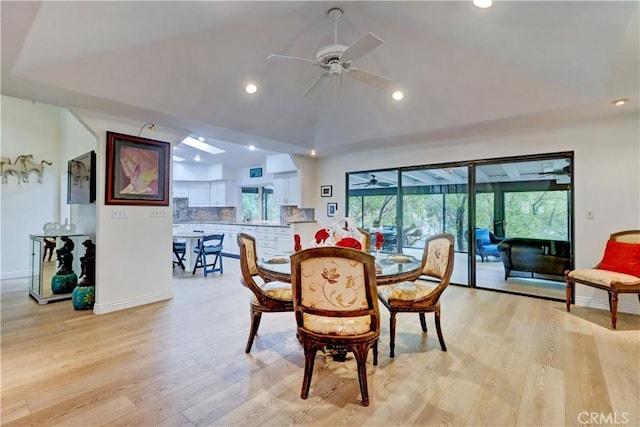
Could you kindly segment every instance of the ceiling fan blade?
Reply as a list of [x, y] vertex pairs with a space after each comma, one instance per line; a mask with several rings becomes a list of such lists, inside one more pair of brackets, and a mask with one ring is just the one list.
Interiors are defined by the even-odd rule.
[[289, 56], [274, 54], [270, 54], [267, 59], [272, 60], [287, 62], [304, 62], [309, 63], [313, 65], [318, 65], [318, 61], [314, 60], [303, 58]]
[[388, 187], [392, 185], [391, 183], [385, 182], [377, 182], [377, 184], [376, 185], [384, 187]]
[[317, 78], [312, 85], [308, 88], [304, 94], [305, 97], [322, 87], [330, 78], [330, 74], [328, 73], [324, 73]]
[[341, 54], [340, 59], [342, 61], [352, 61], [359, 58], [364, 55], [368, 53], [383, 43], [383, 40], [371, 33], [366, 33], [355, 42], [351, 45]]
[[389, 78], [370, 72], [356, 68], [348, 68], [348, 75], [352, 78], [366, 84], [382, 89], [388, 88], [392, 81]]

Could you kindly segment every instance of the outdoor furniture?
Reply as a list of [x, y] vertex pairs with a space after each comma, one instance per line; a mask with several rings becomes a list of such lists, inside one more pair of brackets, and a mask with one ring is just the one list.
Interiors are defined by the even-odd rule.
[[510, 276], [512, 271], [530, 272], [532, 277], [536, 274], [563, 276], [565, 270], [569, 269], [571, 264], [570, 251], [570, 243], [566, 241], [543, 239], [519, 238], [508, 238], [497, 245], [504, 266], [505, 274], [505, 281]]
[[492, 232], [485, 228], [476, 228], [475, 232], [476, 246], [476, 251], [479, 256], [481, 256], [481, 261], [484, 262], [484, 260], [490, 256], [499, 257], [500, 255], [498, 248], [498, 244], [504, 240], [497, 236]]
[[565, 272], [566, 286], [566, 308], [569, 313], [575, 282], [584, 285], [604, 290], [608, 292], [612, 328], [616, 330], [618, 301], [618, 294], [625, 293], [636, 293], [640, 302], [640, 230], [629, 230], [611, 234], [602, 259], [593, 269], [576, 269]]
[[185, 270], [185, 265], [184, 265], [186, 254], [186, 242], [175, 242], [174, 240], [172, 249], [174, 255], [176, 259], [173, 263], [173, 267], [178, 266]]
[[304, 349], [305, 361], [304, 376], [300, 397], [305, 400], [308, 396], [316, 353], [328, 347], [353, 353], [357, 362], [359, 382], [363, 405], [368, 407], [369, 403], [367, 382], [366, 361], [370, 348], [373, 348], [373, 364], [377, 365], [377, 344], [380, 333], [379, 322], [379, 312], [376, 295], [375, 258], [364, 251], [336, 246], [312, 248], [300, 251], [291, 256], [291, 263], [294, 309], [298, 337]]
[[[198, 268], [203, 268], [205, 278], [208, 273], [218, 272], [223, 273], [222, 248], [222, 243], [224, 238], [224, 234], [212, 234], [210, 235], [203, 235], [199, 242], [198, 247], [194, 251], [197, 255], [192, 274], [194, 274]], [[207, 256], [214, 257], [212, 262], [207, 262]]]
[[453, 269], [454, 259], [454, 236], [446, 233], [433, 236], [427, 239], [422, 258], [422, 275], [437, 279], [434, 281], [421, 280], [417, 281], [406, 281], [378, 288], [378, 297], [390, 312], [390, 357], [394, 357], [396, 320], [397, 313], [418, 313], [423, 333], [427, 331], [425, 313], [434, 312], [436, 329], [442, 351], [447, 351], [440, 326], [440, 306], [439, 299], [444, 290], [448, 286]]

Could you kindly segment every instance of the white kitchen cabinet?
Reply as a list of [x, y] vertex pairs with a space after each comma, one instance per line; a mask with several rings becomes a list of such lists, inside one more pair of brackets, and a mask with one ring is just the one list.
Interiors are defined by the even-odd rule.
[[219, 232], [225, 235], [223, 242], [223, 253], [228, 254], [239, 255], [239, 248], [237, 242], [237, 236], [241, 231], [241, 226], [235, 225], [227, 225], [219, 224]]
[[174, 181], [173, 184], [173, 198], [188, 198], [189, 196], [189, 185], [188, 181]]
[[235, 206], [235, 190], [234, 186], [235, 182], [226, 180], [221, 180], [217, 181], [210, 181], [210, 206], [220, 207]]
[[256, 249], [258, 257], [262, 257], [276, 252], [276, 239], [274, 227], [259, 226], [257, 228]]
[[210, 206], [210, 189], [209, 182], [191, 181], [188, 184], [188, 198], [189, 196], [188, 205], [190, 207], [203, 207]]
[[276, 252], [293, 251], [294, 241], [291, 228], [287, 227], [275, 227], [275, 236]]
[[301, 186], [298, 172], [292, 172], [288, 173], [282, 173], [274, 174], [274, 180], [273, 184], [274, 192], [274, 201], [276, 205], [299, 206], [301, 201]]

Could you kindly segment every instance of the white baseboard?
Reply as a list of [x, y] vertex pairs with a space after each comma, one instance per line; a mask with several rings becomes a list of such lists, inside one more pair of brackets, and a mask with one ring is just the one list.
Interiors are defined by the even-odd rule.
[[6, 280], [22, 278], [26, 278], [30, 277], [31, 274], [29, 270], [25, 270], [21, 271], [20, 270], [18, 271], [4, 272], [0, 272], [0, 280]]
[[[576, 306], [581, 306], [591, 308], [603, 309], [604, 310], [609, 311], [609, 304], [608, 299], [592, 298], [588, 298], [579, 296], [575, 296], [575, 302]], [[640, 315], [640, 304], [636, 300], [636, 304], [623, 302], [618, 301], [618, 312]], [[631, 295], [635, 298], [637, 296]]]
[[123, 300], [105, 304], [95, 304], [93, 310], [94, 314], [104, 314], [112, 312], [131, 308], [164, 300], [172, 299], [173, 297], [172, 291], [167, 291], [159, 293], [147, 295], [140, 297]]

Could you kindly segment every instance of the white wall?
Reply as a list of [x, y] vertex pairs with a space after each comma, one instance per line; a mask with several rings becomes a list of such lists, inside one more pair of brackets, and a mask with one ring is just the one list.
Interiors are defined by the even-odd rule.
[[8, 182], [0, 185], [0, 215], [1, 229], [0, 278], [5, 279], [30, 276], [31, 248], [29, 234], [42, 234], [42, 225], [48, 222], [59, 222], [61, 174], [65, 174], [67, 163], [62, 157], [59, 120], [60, 108], [9, 97], [1, 96], [1, 156], [11, 158], [12, 163], [18, 155], [33, 154], [35, 161], [47, 160], [53, 162], [52, 166], [44, 165], [42, 183], [38, 182], [35, 172], [30, 174], [28, 183], [19, 184], [16, 176], [8, 176]]
[[[97, 151], [97, 136], [93, 134], [70, 112], [65, 109], [61, 109], [59, 114], [60, 116], [60, 127], [62, 147], [61, 154], [62, 161], [67, 161], [90, 151]], [[60, 217], [62, 222], [65, 218], [69, 218], [69, 221], [77, 225], [76, 232], [89, 235], [95, 243], [96, 218], [96, 203], [88, 204], [78, 204], [70, 205], [66, 204], [66, 174], [62, 173], [65, 177], [61, 185], [61, 210]], [[67, 168], [65, 164], [65, 172]]]
[[[575, 151], [575, 264], [577, 268], [590, 268], [600, 260], [608, 237], [613, 232], [630, 229], [640, 229], [640, 144], [639, 119], [637, 113], [539, 131], [504, 134], [491, 137], [483, 136], [475, 140], [461, 140], [433, 142], [406, 147], [391, 148], [367, 153], [365, 165], [361, 154], [345, 155], [321, 159], [318, 166], [317, 181], [319, 185], [333, 185], [333, 198], [319, 198], [319, 191], [316, 191], [316, 218], [323, 223], [328, 221], [324, 207], [328, 201], [338, 201], [340, 211], [344, 213], [346, 172], [416, 165], [423, 165], [456, 161], [494, 158], [552, 152]], [[606, 292], [583, 286], [576, 286], [576, 304], [609, 309]], [[633, 295], [620, 295], [620, 311], [640, 313], [637, 296]], [[595, 218], [591, 220], [584, 218], [587, 209], [594, 210]]]
[[[105, 176], [106, 132], [111, 131], [131, 135], [138, 135], [140, 123], [76, 113], [98, 138], [97, 159], [96, 280], [96, 300], [93, 313], [100, 314], [172, 298], [172, 202], [170, 197], [170, 205], [165, 207], [105, 205]], [[182, 140], [185, 136], [157, 131], [145, 133], [144, 137], [176, 144]], [[166, 215], [162, 217], [151, 217], [151, 211], [164, 210]], [[125, 211], [125, 218], [114, 218], [113, 214], [114, 210]]]

